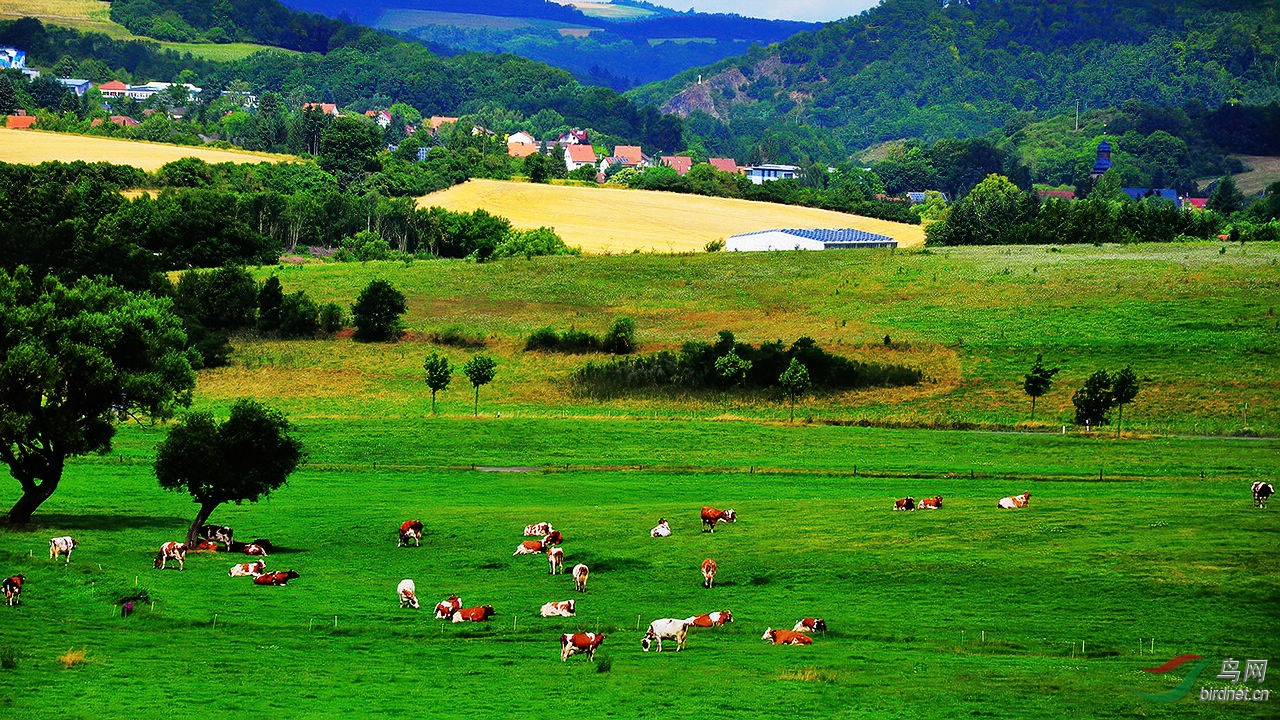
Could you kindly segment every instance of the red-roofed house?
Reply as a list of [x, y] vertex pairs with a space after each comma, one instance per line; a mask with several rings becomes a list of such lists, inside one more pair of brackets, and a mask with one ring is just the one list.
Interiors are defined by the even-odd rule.
[[739, 174], [739, 168], [735, 160], [731, 158], [709, 158], [708, 162], [718, 171]]
[[5, 127], [12, 129], [29, 129], [34, 125], [37, 119], [35, 116], [21, 115], [9, 115], [5, 117]]
[[302, 107], [302, 111], [315, 110], [320, 112], [323, 114], [331, 115], [335, 117], [339, 116], [339, 113], [336, 104], [328, 103], [304, 103]]
[[645, 159], [640, 146], [615, 146], [615, 150], [612, 157], [616, 158], [620, 164], [626, 167], [639, 167], [644, 163]]
[[117, 80], [113, 80], [102, 84], [98, 88], [103, 98], [121, 98], [126, 96], [128, 86], [122, 82]]
[[581, 167], [588, 165], [595, 165], [597, 161], [597, 157], [594, 148], [590, 145], [585, 145], [573, 144], [564, 147], [566, 169], [571, 172]]
[[1207, 198], [1183, 198], [1183, 202], [1184, 206], [1189, 206], [1198, 210], [1204, 210], [1207, 202]]
[[1073, 191], [1061, 190], [1037, 190], [1038, 196], [1042, 199], [1053, 198], [1067, 200], [1075, 200], [1075, 195]]
[[685, 175], [692, 167], [692, 158], [681, 156], [661, 156], [660, 161], [662, 165], [672, 168], [681, 176]]
[[517, 142], [507, 144], [508, 156], [515, 158], [525, 158], [537, 153], [539, 149], [538, 145], [534, 143], [525, 143]]
[[384, 128], [389, 127], [392, 121], [391, 114], [385, 110], [378, 111], [372, 110], [368, 110], [363, 114], [367, 117], [375, 121], [379, 126]]

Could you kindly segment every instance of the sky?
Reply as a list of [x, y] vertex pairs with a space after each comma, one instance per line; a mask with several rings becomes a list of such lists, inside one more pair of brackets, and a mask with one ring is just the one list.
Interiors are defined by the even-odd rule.
[[879, 4], [879, 0], [649, 0], [657, 4], [684, 11], [691, 7], [700, 12], [717, 13], [735, 13], [749, 17], [811, 21], [829, 21], [842, 19], [859, 13], [868, 8]]

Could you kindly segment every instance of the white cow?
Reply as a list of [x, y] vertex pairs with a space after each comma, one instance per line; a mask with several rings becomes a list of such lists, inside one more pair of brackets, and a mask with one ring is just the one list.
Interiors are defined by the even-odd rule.
[[1028, 506], [1031, 492], [1025, 492], [1020, 495], [1002, 498], [998, 502], [997, 507], [1001, 509], [1013, 509], [1024, 508]]
[[572, 568], [572, 575], [575, 585], [575, 590], [579, 592], [585, 593], [586, 588], [589, 576], [589, 568], [584, 564], [579, 563]]
[[641, 642], [642, 648], [647, 653], [654, 642], [656, 642], [658, 652], [662, 652], [662, 640], [667, 639], [675, 639], [677, 643], [677, 653], [684, 647], [691, 624], [687, 619], [663, 618], [652, 622], [647, 630], [645, 635]]
[[651, 530], [651, 537], [669, 537], [671, 534], [671, 528], [665, 519], [660, 519], [660, 523]]
[[165, 569], [168, 560], [175, 560], [178, 562], [180, 571], [184, 569], [184, 562], [187, 549], [185, 545], [181, 543], [172, 541], [163, 543], [154, 561], [154, 567], [157, 569]]
[[557, 574], [563, 570], [564, 557], [564, 553], [563, 549], [556, 547], [552, 547], [547, 552], [547, 557], [549, 565], [549, 574]]
[[265, 570], [265, 565], [264, 561], [259, 561], [252, 563], [245, 563], [233, 565], [229, 571], [229, 577], [240, 577], [245, 576], [256, 577], [262, 574]]
[[415, 609], [419, 609], [419, 602], [416, 597], [416, 587], [414, 581], [408, 578], [401, 580], [397, 587], [397, 592], [399, 599], [401, 608], [407, 607], [411, 607]]
[[528, 536], [541, 537], [550, 534], [554, 529], [551, 523], [547, 522], [532, 524], [525, 527], [523, 532], [524, 536]]
[[66, 555], [66, 564], [70, 561], [71, 552], [78, 546], [78, 542], [70, 536], [53, 537], [50, 541], [50, 559], [55, 561], [58, 556], [62, 555]]
[[541, 607], [540, 613], [542, 617], [571, 617], [575, 615], [576, 600], [569, 600], [558, 602], [548, 602]]

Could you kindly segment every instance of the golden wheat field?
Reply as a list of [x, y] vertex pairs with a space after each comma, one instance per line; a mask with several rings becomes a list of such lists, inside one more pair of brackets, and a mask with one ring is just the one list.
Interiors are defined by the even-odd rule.
[[147, 171], [153, 171], [170, 162], [187, 157], [196, 157], [211, 163], [227, 162], [242, 163], [277, 162], [289, 160], [289, 156], [241, 151], [224, 150], [38, 131], [0, 129], [0, 161], [12, 163], [33, 164], [49, 161], [65, 161], [108, 162], [116, 164], [131, 165]]
[[22, 17], [35, 17], [50, 24], [94, 32], [101, 32], [115, 38], [124, 39], [132, 37], [131, 33], [122, 26], [110, 20], [110, 3], [97, 0], [0, 0], [0, 19], [10, 19]]
[[672, 253], [702, 251], [706, 243], [741, 233], [780, 228], [853, 228], [894, 237], [902, 248], [922, 245], [925, 237], [921, 227], [824, 210], [769, 203], [651, 191], [477, 180], [419, 198], [419, 206], [439, 206], [456, 212], [482, 209], [510, 220], [517, 228], [554, 227], [569, 246], [580, 246], [584, 252], [617, 254], [635, 251]]

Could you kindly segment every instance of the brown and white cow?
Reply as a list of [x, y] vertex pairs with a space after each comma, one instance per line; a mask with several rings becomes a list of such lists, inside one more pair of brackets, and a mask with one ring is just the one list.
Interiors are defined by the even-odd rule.
[[550, 547], [550, 546], [563, 544], [563, 538], [562, 533], [558, 530], [551, 530], [542, 540], [544, 547]]
[[1020, 495], [1002, 498], [998, 502], [997, 507], [1001, 509], [1011, 509], [1024, 508], [1028, 506], [1031, 492], [1025, 492]]
[[233, 537], [234, 533], [232, 528], [227, 526], [209, 525], [205, 525], [200, 528], [199, 537], [209, 541], [219, 542], [227, 546], [234, 544]]
[[1274, 487], [1270, 483], [1259, 481], [1253, 483], [1252, 488], [1253, 497], [1256, 507], [1265, 509], [1269, 498], [1275, 493]]
[[594, 661], [594, 656], [597, 649], [606, 638], [605, 634], [587, 633], [567, 633], [561, 635], [561, 653], [562, 663], [575, 654], [587, 654], [589, 661]]
[[416, 586], [413, 580], [408, 578], [401, 580], [397, 587], [397, 593], [401, 608], [410, 607], [417, 610], [419, 607], [419, 602], [416, 597]]
[[589, 568], [584, 564], [579, 563], [572, 568], [572, 575], [574, 582], [576, 591], [585, 593], [589, 577]]
[[50, 559], [53, 560], [62, 555], [66, 555], [66, 563], [69, 563], [72, 551], [78, 546], [78, 541], [70, 536], [53, 537], [50, 541]]
[[462, 604], [458, 596], [453, 595], [436, 605], [435, 614], [435, 619], [448, 619], [461, 609]]
[[287, 584], [288, 580], [300, 578], [300, 575], [295, 571], [291, 569], [286, 571], [278, 571], [265, 573], [253, 578], [254, 584], [259, 585], [283, 586]]
[[487, 605], [468, 608], [463, 608], [455, 612], [452, 616], [452, 622], [456, 623], [465, 622], [481, 622], [486, 621], [495, 614], [494, 607]]
[[187, 550], [186, 546], [181, 543], [171, 541], [163, 544], [160, 549], [154, 561], [154, 569], [165, 569], [168, 560], [174, 560], [178, 562], [180, 571], [184, 569], [184, 563]]
[[243, 546], [242, 551], [245, 555], [265, 557], [268, 555], [266, 548], [262, 545], [255, 542]]
[[713, 587], [715, 575], [718, 569], [717, 563], [710, 558], [706, 558], [701, 565], [701, 572], [704, 578], [704, 588], [709, 589]]
[[732, 509], [722, 511], [712, 507], [703, 507], [701, 512], [702, 524], [708, 527], [710, 532], [714, 533], [714, 528], [718, 522], [736, 523], [736, 512]]
[[524, 529], [523, 535], [533, 537], [543, 537], [553, 532], [554, 528], [551, 523], [547, 522], [534, 523], [536, 524], [527, 525]]
[[692, 616], [686, 619], [692, 626], [705, 628], [722, 626], [723, 624], [733, 622], [733, 617], [731, 611], [716, 611], [706, 614]]
[[827, 632], [827, 626], [824, 619], [820, 618], [803, 618], [796, 623], [793, 629], [794, 632], [806, 633], [807, 632]]
[[265, 565], [264, 561], [256, 561], [258, 562], [237, 564], [232, 566], [229, 571], [229, 577], [241, 577], [246, 576], [257, 577], [261, 575], [265, 572]]
[[516, 549], [512, 556], [532, 554], [538, 554], [544, 552], [546, 547], [542, 540], [530, 540], [528, 541], [523, 541]]
[[0, 583], [0, 587], [3, 591], [7, 604], [11, 607], [19, 603], [22, 587], [25, 580], [25, 575], [19, 574], [5, 579]]
[[557, 574], [563, 570], [564, 556], [564, 552], [562, 548], [552, 547], [546, 552], [549, 565], [549, 574]]
[[937, 496], [933, 497], [927, 497], [920, 500], [917, 507], [921, 509], [940, 509], [942, 502], [942, 496]]
[[914, 511], [916, 508], [916, 502], [914, 498], [910, 496], [896, 500], [893, 510], [898, 511]]
[[552, 602], [545, 603], [540, 610], [541, 617], [571, 617], [575, 615], [576, 609], [576, 600], [566, 600], [568, 601]]
[[410, 540], [414, 542], [415, 547], [420, 547], [420, 543], [423, 533], [423, 523], [419, 520], [413, 519], [404, 521], [400, 527], [398, 535], [398, 547], [407, 547]]
[[781, 629], [768, 628], [762, 636], [762, 640], [768, 641], [776, 645], [812, 645], [812, 639], [800, 632]]
[[658, 525], [651, 529], [651, 537], [657, 538], [660, 537], [669, 537], [671, 534], [671, 529], [665, 518], [660, 518]]
[[653, 621], [648, 628], [641, 642], [642, 650], [647, 653], [653, 644], [657, 643], [657, 651], [662, 653], [662, 640], [667, 639], [675, 639], [677, 644], [676, 651], [678, 652], [684, 647], [691, 624], [685, 619], [664, 618]]

